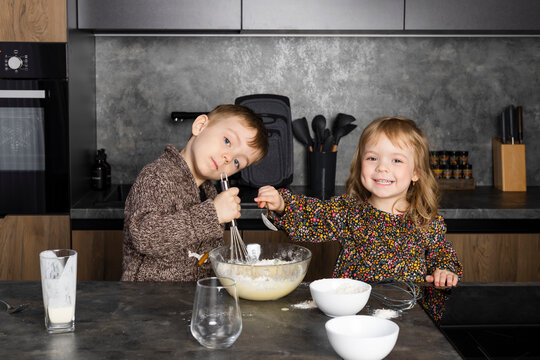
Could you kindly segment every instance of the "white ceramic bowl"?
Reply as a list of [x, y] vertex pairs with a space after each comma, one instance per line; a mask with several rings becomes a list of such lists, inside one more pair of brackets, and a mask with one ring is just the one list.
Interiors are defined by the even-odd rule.
[[373, 360], [382, 359], [388, 355], [394, 347], [398, 337], [399, 330], [399, 326], [392, 321], [371, 316], [361, 315], [337, 317], [326, 322], [325, 327], [330, 344], [339, 356], [346, 360]]
[[344, 278], [331, 278], [327, 279], [322, 279], [314, 281], [310, 284], [310, 290], [312, 298], [321, 311], [322, 311], [328, 316], [334, 317], [339, 316], [354, 315], [363, 309], [369, 298], [371, 291], [371, 285], [359, 280]]
[[283, 243], [264, 243], [260, 244], [248, 244], [248, 253], [258, 260], [245, 264], [231, 263], [229, 246], [223, 246], [211, 250], [209, 255], [215, 274], [219, 277], [226, 277], [233, 278], [236, 282], [237, 293], [240, 298], [251, 300], [275, 300], [287, 295], [296, 289], [306, 274], [312, 256], [310, 250], [299, 245]]

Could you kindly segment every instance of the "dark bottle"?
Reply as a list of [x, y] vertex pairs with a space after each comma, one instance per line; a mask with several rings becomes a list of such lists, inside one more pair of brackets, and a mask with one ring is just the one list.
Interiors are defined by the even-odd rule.
[[104, 189], [106, 186], [106, 174], [107, 170], [106, 169], [105, 162], [103, 154], [99, 151], [96, 151], [95, 162], [92, 168], [91, 185], [93, 189], [100, 190]]
[[106, 152], [105, 154], [105, 149], [101, 149], [97, 151], [101, 154], [104, 164], [106, 171], [105, 176], [106, 174], [105, 183], [105, 187], [107, 187], [107, 188], [111, 186], [112, 179], [111, 172], [111, 168], [110, 164], [106, 161], [107, 157]]

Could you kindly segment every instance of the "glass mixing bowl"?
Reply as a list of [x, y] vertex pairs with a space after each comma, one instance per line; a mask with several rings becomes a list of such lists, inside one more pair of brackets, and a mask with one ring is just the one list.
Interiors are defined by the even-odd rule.
[[296, 289], [305, 276], [312, 256], [311, 251], [304, 247], [298, 245], [285, 243], [253, 243], [247, 245], [251, 260], [245, 263], [231, 262], [230, 257], [230, 251], [229, 246], [223, 246], [211, 250], [209, 256], [216, 276], [233, 278], [236, 282], [238, 296], [243, 299], [254, 300], [275, 300], [287, 295]]

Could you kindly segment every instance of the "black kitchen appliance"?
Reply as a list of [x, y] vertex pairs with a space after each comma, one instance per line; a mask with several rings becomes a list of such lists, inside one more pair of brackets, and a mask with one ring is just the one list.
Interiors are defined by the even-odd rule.
[[69, 153], [67, 97], [66, 43], [36, 43], [0, 42], [0, 216], [7, 214], [29, 214], [64, 213], [69, 211]]
[[240, 185], [258, 189], [260, 187], [266, 185], [271, 185], [275, 187], [284, 187], [292, 183], [294, 167], [293, 157], [292, 124], [290, 104], [288, 97], [270, 94], [257, 94], [239, 97], [235, 100], [235, 104], [247, 107], [254, 111], [263, 121], [268, 132], [269, 145], [268, 154], [260, 162], [241, 171], [239, 179]]

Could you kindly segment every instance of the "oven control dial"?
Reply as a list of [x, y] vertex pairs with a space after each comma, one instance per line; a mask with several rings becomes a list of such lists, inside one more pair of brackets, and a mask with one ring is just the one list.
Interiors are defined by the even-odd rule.
[[8, 59], [8, 67], [14, 70], [20, 69], [23, 65], [23, 60], [20, 58], [16, 56], [13, 56]]

